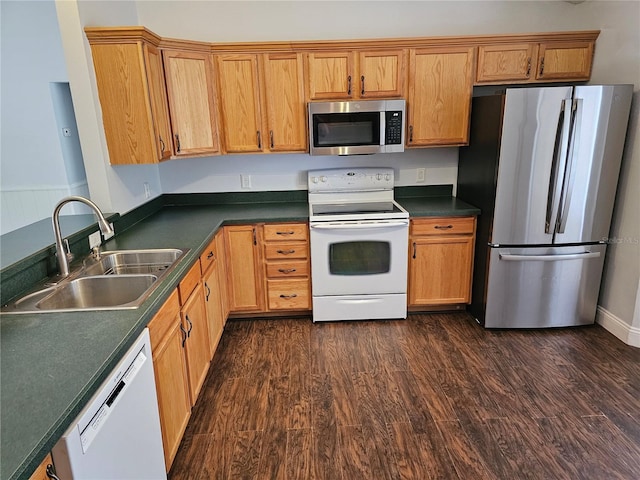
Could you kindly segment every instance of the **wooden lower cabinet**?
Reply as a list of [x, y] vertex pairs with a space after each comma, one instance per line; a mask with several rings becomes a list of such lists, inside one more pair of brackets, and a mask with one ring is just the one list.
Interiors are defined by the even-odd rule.
[[209, 331], [210, 357], [213, 357], [216, 348], [222, 335], [224, 324], [224, 311], [220, 278], [220, 266], [219, 251], [216, 239], [215, 237], [200, 258], [200, 263], [202, 274], [202, 284], [204, 289], [205, 301], [206, 315]]
[[264, 295], [262, 289], [262, 263], [258, 237], [259, 225], [224, 226], [225, 253], [226, 257], [229, 309], [231, 313], [254, 312], [262, 312], [264, 308]]
[[[210, 362], [211, 354], [209, 338], [209, 330], [206, 313], [205, 301], [202, 284], [199, 282], [194, 291], [182, 305], [181, 311], [182, 325], [187, 334], [187, 338], [185, 344], [185, 349], [189, 382], [189, 390], [193, 405], [195, 402], [206, 377]], [[199, 265], [196, 266], [199, 271]]]
[[164, 451], [166, 471], [169, 471], [191, 414], [191, 402], [186, 359], [184, 350], [186, 335], [181, 328], [180, 307], [177, 290], [175, 290], [164, 305], [149, 323], [153, 361]]
[[411, 219], [409, 254], [409, 274], [408, 299], [409, 307], [423, 307], [471, 303], [471, 284], [475, 236], [475, 217], [441, 217], [443, 218]]

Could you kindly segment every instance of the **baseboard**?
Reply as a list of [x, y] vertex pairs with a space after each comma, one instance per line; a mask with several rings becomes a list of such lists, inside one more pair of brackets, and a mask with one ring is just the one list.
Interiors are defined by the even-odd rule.
[[596, 315], [596, 322], [623, 342], [634, 347], [640, 347], [640, 328], [631, 327], [621, 319], [602, 307], [598, 305]]

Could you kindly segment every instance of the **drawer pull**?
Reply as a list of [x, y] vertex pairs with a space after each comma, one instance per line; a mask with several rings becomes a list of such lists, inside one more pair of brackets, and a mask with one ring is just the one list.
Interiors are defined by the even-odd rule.
[[290, 294], [288, 295], [282, 294], [281, 293], [280, 298], [288, 299], [292, 298], [296, 298], [297, 296], [297, 294]]
[[293, 249], [289, 249], [291, 250], [277, 250], [277, 253], [280, 254], [287, 255], [295, 253], [295, 250]]
[[450, 225], [443, 226], [439, 225], [434, 226], [435, 229], [442, 229], [440, 230], [448, 229], [452, 229], [453, 227], [454, 226], [450, 224]]
[[293, 231], [290, 231], [282, 232], [279, 231], [275, 233], [278, 235], [292, 235], [296, 232]]
[[282, 269], [278, 269], [279, 272], [287, 274], [290, 273], [296, 272], [298, 270], [295, 268], [284, 269], [280, 268]]
[[210, 251], [207, 256], [207, 259], [210, 259], [214, 257], [214, 252], [212, 251]]

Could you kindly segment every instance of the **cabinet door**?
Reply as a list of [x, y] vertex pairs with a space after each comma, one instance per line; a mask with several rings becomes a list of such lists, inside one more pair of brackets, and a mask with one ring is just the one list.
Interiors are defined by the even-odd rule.
[[261, 128], [261, 121], [259, 99], [258, 68], [257, 55], [229, 54], [216, 56], [221, 107], [222, 122], [224, 126], [223, 132], [225, 151], [230, 152], [258, 152], [263, 150], [265, 140]]
[[531, 74], [536, 65], [538, 48], [537, 44], [529, 43], [523, 43], [520, 44], [478, 46], [478, 54], [476, 78], [476, 83], [506, 83], [530, 81]]
[[462, 145], [468, 143], [469, 122], [472, 91], [472, 82], [473, 48], [460, 47], [456, 48], [411, 49], [410, 53], [409, 98], [408, 107], [408, 146]]
[[538, 69], [536, 78], [539, 80], [555, 80], [557, 79], [588, 80], [590, 76], [593, 53], [593, 42], [569, 42], [563, 43], [559, 42], [557, 43], [544, 43], [540, 44]]
[[232, 226], [224, 227], [227, 266], [229, 308], [231, 312], [258, 311], [264, 311], [264, 295], [262, 289], [262, 269], [260, 249], [258, 238], [258, 229], [250, 224], [243, 226]]
[[409, 306], [456, 304], [470, 302], [471, 273], [472, 271], [474, 236], [447, 237], [442, 235], [432, 237], [415, 237], [411, 239], [409, 266]]
[[219, 260], [215, 258], [203, 278], [203, 283], [207, 318], [209, 331], [210, 357], [212, 357], [222, 335], [224, 322], [223, 319], [223, 308], [221, 302], [219, 275], [218, 266]]
[[307, 120], [303, 84], [303, 67], [302, 54], [274, 54], [268, 53], [263, 55], [263, 80], [262, 91], [267, 116], [268, 150], [276, 152], [285, 152], [304, 151], [308, 150], [307, 139]]
[[187, 338], [185, 345], [189, 383], [189, 388], [192, 402], [192, 406], [196, 402], [198, 394], [203, 384], [207, 374], [210, 361], [209, 331], [206, 314], [204, 297], [201, 283], [199, 284], [183, 306], [181, 311], [182, 325], [187, 333]]
[[163, 54], [170, 110], [175, 155], [211, 154], [219, 152], [217, 128], [216, 124], [213, 77], [210, 54], [202, 53], [165, 50]]
[[191, 404], [185, 355], [186, 331], [181, 330], [180, 306], [176, 289], [149, 323], [149, 330], [151, 341], [155, 379], [164, 451], [166, 471], [169, 471], [191, 414]]
[[354, 68], [354, 56], [352, 52], [319, 52], [308, 54], [307, 60], [308, 96], [310, 100], [353, 98], [354, 86], [354, 80], [353, 76]]
[[150, 95], [151, 107], [156, 140], [158, 159], [163, 160], [168, 159], [172, 153], [171, 131], [170, 127], [168, 107], [168, 100], [166, 92], [164, 71], [160, 52], [156, 47], [149, 45], [145, 45], [144, 49]]
[[359, 95], [361, 98], [392, 97], [402, 97], [404, 93], [405, 59], [405, 55], [403, 50], [396, 50], [392, 51], [382, 51], [360, 52], [359, 57]]

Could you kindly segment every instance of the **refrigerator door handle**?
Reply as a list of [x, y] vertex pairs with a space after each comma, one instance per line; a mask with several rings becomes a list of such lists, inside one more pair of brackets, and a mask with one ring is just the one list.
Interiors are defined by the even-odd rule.
[[566, 159], [565, 133], [567, 120], [567, 110], [572, 107], [570, 100], [564, 98], [559, 116], [555, 139], [553, 157], [550, 174], [546, 208], [545, 229], [545, 234], [552, 234], [555, 228], [556, 220], [553, 216], [554, 212], [557, 212], [557, 196], [556, 194], [559, 174], [562, 170], [560, 164], [562, 159]]
[[570, 122], [569, 145], [567, 156], [566, 171], [564, 176], [563, 187], [561, 192], [558, 212], [557, 216], [556, 233], [564, 233], [566, 227], [569, 207], [573, 190], [575, 171], [574, 167], [575, 145], [579, 143], [579, 138], [581, 122], [581, 116], [579, 113], [582, 108], [583, 99], [574, 99], [572, 105], [572, 110]]
[[523, 255], [503, 254], [499, 254], [500, 260], [511, 261], [558, 261], [580, 259], [580, 260], [592, 258], [597, 258], [601, 256], [601, 252], [587, 252], [567, 254], [551, 255]]

